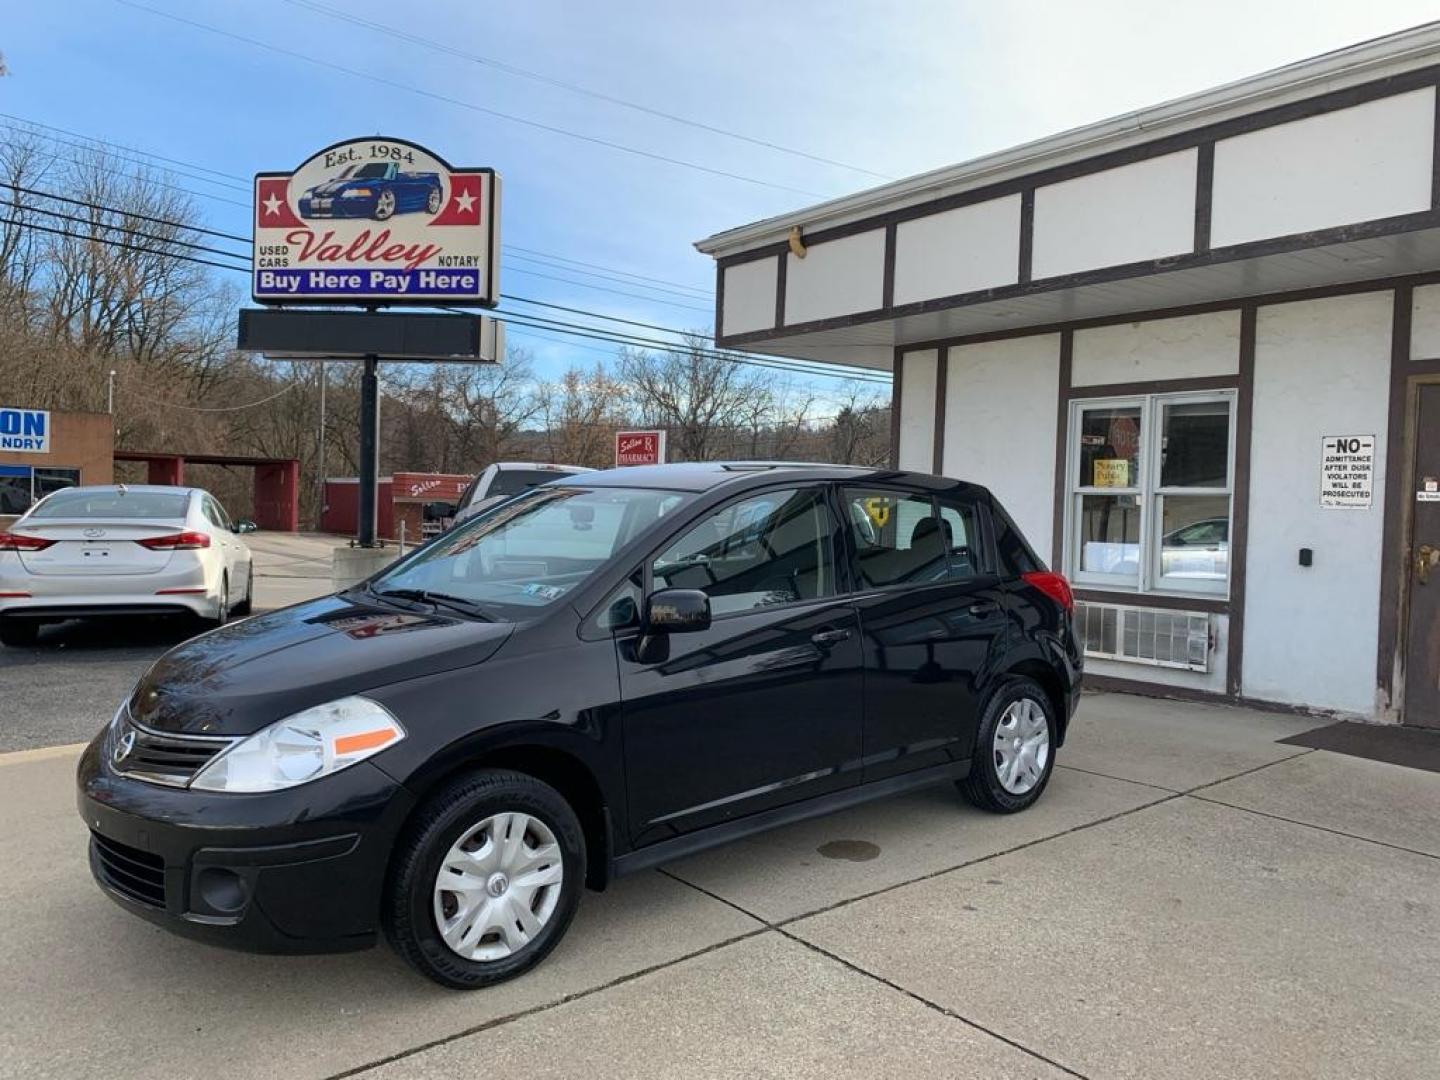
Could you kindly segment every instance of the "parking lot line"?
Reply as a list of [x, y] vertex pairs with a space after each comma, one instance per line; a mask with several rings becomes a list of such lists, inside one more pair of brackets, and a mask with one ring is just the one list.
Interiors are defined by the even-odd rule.
[[88, 744], [80, 742], [0, 753], [0, 766], [24, 764], [25, 763], [69, 756], [78, 756]]

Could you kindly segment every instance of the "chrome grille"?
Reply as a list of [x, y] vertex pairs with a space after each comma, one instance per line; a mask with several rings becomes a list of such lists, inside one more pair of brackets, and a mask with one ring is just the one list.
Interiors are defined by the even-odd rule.
[[184, 787], [214, 757], [239, 740], [235, 737], [187, 735], [160, 732], [139, 725], [129, 718], [128, 709], [118, 718], [110, 746], [112, 766], [117, 773], [136, 779], [169, 786]]

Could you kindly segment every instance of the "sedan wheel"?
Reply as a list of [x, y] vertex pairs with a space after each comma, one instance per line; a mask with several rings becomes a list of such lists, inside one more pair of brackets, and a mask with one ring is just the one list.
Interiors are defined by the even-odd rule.
[[555, 913], [563, 889], [564, 871], [561, 850], [553, 832], [541, 819], [522, 813], [501, 813], [485, 819], [461, 837], [450, 849], [434, 884], [434, 911], [436, 923], [446, 944], [463, 959], [489, 962], [509, 957], [534, 940]]
[[421, 973], [445, 986], [465, 990], [491, 985], [519, 975], [541, 961], [560, 940], [573, 917], [585, 879], [585, 837], [576, 814], [560, 793], [535, 777], [512, 771], [489, 769], [463, 775], [441, 788], [421, 807], [395, 849], [382, 913], [386, 935], [400, 955]]

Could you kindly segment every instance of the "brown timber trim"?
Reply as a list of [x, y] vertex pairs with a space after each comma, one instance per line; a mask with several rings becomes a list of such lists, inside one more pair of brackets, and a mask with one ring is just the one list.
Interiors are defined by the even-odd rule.
[[1022, 191], [1021, 198], [1019, 232], [1018, 283], [1023, 285], [1032, 282], [1035, 196], [1034, 187]]
[[1436, 113], [1433, 126], [1431, 202], [1432, 208], [1440, 209], [1440, 85], [1437, 85], [1435, 103]]
[[1262, 307], [1349, 295], [1386, 292], [1398, 287], [1440, 284], [1440, 270], [1423, 273], [1380, 278], [1197, 303], [1193, 304], [1090, 317], [1081, 319], [904, 343], [905, 350], [915, 350], [976, 344], [1109, 326], [1126, 323], [1148, 322], [1224, 311], [1239, 312], [1247, 305]]
[[[823, 243], [888, 225], [929, 215], [1192, 148], [1200, 148], [1215, 141], [1400, 94], [1440, 83], [1440, 65], [1433, 65], [1276, 106], [1050, 168], [889, 211], [885, 211], [806, 234], [806, 245]], [[725, 267], [789, 250], [784, 240], [718, 257], [717, 264]]]
[[1404, 551], [1408, 546], [1401, 520], [1408, 508], [1402, 505], [1404, 475], [1407, 471], [1405, 429], [1412, 343], [1413, 288], [1402, 287], [1395, 290], [1392, 323], [1385, 465], [1386, 477], [1384, 493], [1382, 526], [1383, 530], [1376, 674], [1378, 688], [1382, 696], [1381, 709], [1398, 708], [1393, 679], [1403, 638], [1400, 624], [1405, 573]]
[[897, 247], [897, 224], [892, 222], [885, 227], [882, 286], [882, 309], [892, 308], [894, 304], [895, 271]]
[[1210, 376], [1089, 385], [1071, 387], [1068, 394], [1069, 399], [1075, 399], [1134, 396], [1163, 393], [1235, 389], [1240, 384], [1238, 375]]
[[1076, 587], [1073, 591], [1076, 599], [1083, 602], [1102, 604], [1118, 604], [1139, 608], [1151, 608], [1161, 610], [1199, 611], [1214, 614], [1230, 613], [1232, 605], [1227, 599], [1211, 595], [1179, 596], [1171, 594], [1140, 593], [1131, 591], [1112, 591], [1090, 588]]
[[714, 319], [714, 328], [712, 344], [718, 347], [723, 335], [723, 320], [725, 289], [725, 280], [726, 274], [723, 269], [717, 269], [717, 278], [715, 296]]
[[774, 326], [775, 330], [779, 330], [784, 327], [786, 293], [787, 285], [787, 274], [789, 254], [788, 250], [779, 256], [777, 261], [775, 311]]
[[936, 475], [943, 475], [943, 462], [946, 408], [946, 392], [948, 372], [949, 347], [941, 347], [936, 354], [935, 409], [933, 443], [933, 465], [932, 472]]
[[1322, 709], [1246, 697], [1234, 697], [1216, 692], [1156, 682], [1147, 682], [1110, 676], [1086, 674], [1083, 685], [1084, 692], [1121, 693], [1154, 698], [1223, 706], [1237, 706], [1270, 713], [1331, 719], [1347, 718], [1348, 714]]
[[1207, 252], [1210, 246], [1214, 169], [1214, 142], [1202, 143], [1198, 148], [1194, 229], [1194, 252]]
[[1067, 483], [1066, 471], [1068, 452], [1069, 393], [1073, 366], [1073, 331], [1067, 329], [1060, 332], [1057, 400], [1051, 569], [1061, 573], [1063, 565], [1065, 506]]
[[1239, 697], [1242, 690], [1242, 676], [1248, 544], [1248, 528], [1254, 387], [1255, 381], [1257, 306], [1252, 303], [1242, 306], [1239, 349], [1239, 386], [1236, 405], [1235, 455], [1232, 491], [1232, 521], [1230, 541], [1230, 591], [1231, 608], [1228, 630], [1228, 647], [1226, 671], [1226, 692], [1233, 697]]
[[897, 471], [900, 467], [900, 443], [902, 387], [904, 351], [897, 347], [894, 351], [891, 402], [891, 467]]

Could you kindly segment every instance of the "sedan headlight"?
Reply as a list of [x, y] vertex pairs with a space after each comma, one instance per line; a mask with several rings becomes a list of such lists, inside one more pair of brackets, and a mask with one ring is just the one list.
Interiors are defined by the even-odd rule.
[[277, 722], [244, 739], [208, 763], [191, 782], [191, 789], [225, 792], [270, 792], [313, 781], [358, 763], [405, 738], [405, 731], [395, 717], [381, 705], [365, 697], [350, 696], [310, 708]]
[[354, 189], [347, 189], [341, 193], [341, 198], [369, 197], [373, 194], [372, 190], [367, 188], [358, 188]]

